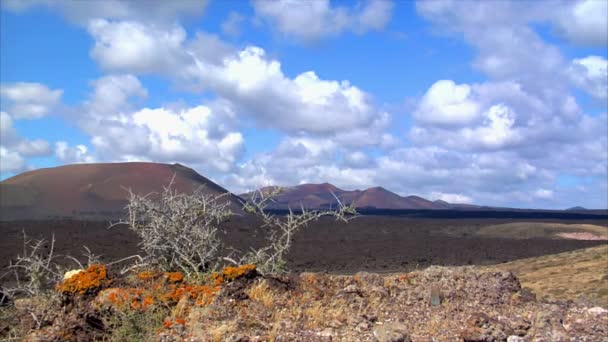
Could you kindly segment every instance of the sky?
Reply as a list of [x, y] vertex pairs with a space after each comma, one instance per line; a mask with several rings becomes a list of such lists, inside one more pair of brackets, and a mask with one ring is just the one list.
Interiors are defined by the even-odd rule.
[[608, 207], [608, 0], [552, 1], [426, 1], [352, 0], [270, 1], [152, 0], [130, 1], [2, 0], [0, 24], [0, 179], [4, 179], [28, 170], [74, 163], [144, 161], [184, 164], [237, 194], [263, 186], [329, 182], [347, 190], [381, 186], [401, 195], [414, 195], [451, 202], [529, 208]]

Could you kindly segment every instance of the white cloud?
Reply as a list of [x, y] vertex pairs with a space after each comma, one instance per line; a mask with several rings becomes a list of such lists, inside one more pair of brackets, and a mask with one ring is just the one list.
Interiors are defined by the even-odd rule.
[[600, 0], [583, 0], [581, 1], [573, 1], [565, 2], [566, 6], [558, 10], [554, 19], [553, 19], [559, 30], [566, 38], [575, 43], [582, 45], [587, 45], [604, 46], [608, 45], [608, 16], [605, 14], [608, 13], [608, 1]]
[[16, 151], [26, 157], [32, 157], [47, 156], [51, 154], [51, 150], [50, 145], [47, 141], [40, 139], [34, 140], [22, 140], [16, 147]]
[[534, 196], [541, 199], [552, 199], [554, 194], [552, 190], [549, 190], [541, 188], [534, 192]]
[[419, 14], [436, 24], [437, 28], [451, 34], [456, 34], [479, 51], [472, 65], [495, 81], [515, 81], [527, 88], [543, 89], [548, 87], [553, 88], [562, 83], [563, 73], [558, 71], [564, 62], [559, 50], [555, 46], [545, 43], [528, 23], [550, 20], [549, 10], [544, 2], [507, 1], [496, 1], [486, 2], [461, 0], [463, 1], [420, 1], [415, 4]]
[[279, 61], [267, 59], [262, 48], [249, 46], [235, 55], [224, 58], [222, 65], [210, 65], [203, 60], [197, 60], [197, 68], [191, 71], [192, 76], [215, 91], [218, 95], [234, 103], [240, 111], [252, 115], [262, 126], [278, 128], [293, 133], [304, 131], [314, 134], [330, 134], [347, 131], [372, 125], [380, 125], [388, 120], [388, 114], [375, 108], [368, 94], [346, 81], [321, 80], [313, 71], [304, 72], [291, 79], [284, 75]]
[[3, 145], [14, 144], [16, 140], [18, 140], [17, 134], [12, 124], [12, 119], [8, 113], [4, 112], [0, 112], [0, 144]]
[[89, 115], [118, 118], [123, 111], [128, 111], [131, 107], [128, 100], [133, 97], [138, 97], [143, 98], [147, 97], [147, 91], [143, 86], [137, 77], [129, 74], [124, 75], [107, 75], [92, 81], [90, 83], [94, 90], [86, 104]]
[[20, 172], [25, 170], [27, 165], [25, 160], [20, 154], [15, 151], [11, 151], [4, 147], [0, 145], [0, 173], [11, 172]]
[[158, 162], [180, 162], [210, 171], [226, 172], [232, 169], [244, 151], [244, 140], [241, 134], [234, 129], [235, 115], [232, 107], [228, 102], [220, 100], [193, 107], [177, 106], [138, 109], [131, 101], [133, 97], [143, 97], [148, 93], [134, 75], [108, 75], [90, 83], [94, 88], [89, 99], [80, 110], [79, 125], [91, 138], [91, 145], [94, 149], [94, 154], [81, 148], [85, 146], [69, 147], [62, 143], [56, 145], [56, 154], [59, 159], [88, 161], [87, 156], [102, 161], [121, 161], [152, 160]]
[[37, 83], [18, 82], [14, 83], [0, 85], [0, 95], [8, 104], [6, 109], [17, 119], [36, 119], [44, 116], [50, 113], [59, 103], [64, 90], [52, 90], [43, 84]]
[[87, 147], [83, 144], [79, 144], [71, 148], [68, 143], [64, 141], [60, 141], [55, 143], [55, 155], [57, 159], [63, 163], [69, 164], [78, 163], [93, 163], [96, 161], [94, 157], [90, 153]]
[[571, 79], [575, 85], [583, 89], [597, 99], [604, 100], [608, 99], [608, 60], [600, 56], [589, 56], [579, 59], [574, 59], [571, 63], [568, 72]]
[[192, 56], [193, 56], [211, 65], [221, 65], [226, 57], [233, 55], [237, 52], [235, 48], [221, 40], [217, 35], [201, 32], [197, 32], [194, 38], [191, 39], [186, 45], [186, 49], [189, 53], [190, 60], [189, 61], [190, 65], [193, 65]]
[[26, 139], [20, 136], [13, 126], [13, 121], [10, 115], [5, 112], [0, 112], [0, 172], [21, 172], [28, 168], [26, 157], [35, 157], [46, 156], [51, 153], [50, 145], [47, 141], [39, 139], [33, 140]]
[[126, 71], [132, 73], [148, 73], [161, 72], [168, 73], [185, 61], [186, 55], [182, 51], [182, 45], [186, 38], [186, 33], [182, 27], [174, 26], [168, 29], [133, 21], [110, 21], [103, 19], [97, 19], [89, 22], [88, 31], [95, 40], [95, 44], [90, 53], [92, 58], [98, 62], [104, 69], [116, 71]]
[[357, 18], [358, 22], [358, 26], [357, 30], [364, 32], [368, 30], [374, 30], [381, 31], [389, 22], [392, 16], [392, 12], [394, 5], [392, 1], [388, 0], [371, 0], [366, 5], [358, 16]]
[[426, 123], [444, 125], [461, 125], [469, 123], [478, 117], [480, 109], [478, 103], [471, 98], [471, 87], [465, 84], [457, 85], [452, 80], [440, 80], [433, 84], [427, 91], [420, 102], [417, 109], [414, 113], [414, 117], [421, 123]]
[[221, 25], [221, 29], [224, 34], [228, 36], [235, 37], [240, 36], [241, 32], [240, 26], [245, 18], [240, 14], [234, 11], [231, 11], [225, 21], [223, 21]]
[[278, 1], [254, 0], [253, 4], [256, 14], [260, 17], [268, 20], [273, 27], [284, 35], [307, 41], [312, 41], [336, 35], [349, 30], [359, 33], [363, 33], [372, 30], [382, 30], [388, 23], [392, 15], [393, 3], [388, 0], [374, 0], [366, 1], [364, 5], [355, 8], [339, 7], [333, 7], [329, 0], [303, 1], [282, 0]]
[[192, 17], [201, 15], [204, 11], [207, 4], [207, 0], [175, 0], [171, 1], [159, 0], [132, 0], [128, 1], [118, 0], [90, 1], [56, 0], [3, 0], [1, 8], [16, 12], [21, 12], [29, 9], [43, 6], [57, 11], [73, 22], [78, 24], [85, 25], [91, 20], [101, 18], [123, 20], [135, 20], [147, 22], [166, 23], [171, 23], [180, 17]]
[[513, 129], [515, 123], [516, 115], [511, 109], [503, 104], [499, 104], [491, 107], [488, 111], [483, 114], [484, 118], [482, 126], [473, 129], [465, 128], [462, 131], [462, 136], [465, 140], [475, 145], [488, 149], [500, 149], [512, 144], [520, 143], [523, 139], [519, 133]]
[[370, 156], [365, 153], [361, 151], [353, 151], [355, 152], [346, 153], [344, 157], [344, 162], [345, 166], [352, 168], [364, 168], [372, 166], [374, 161]]
[[433, 192], [430, 197], [430, 198], [443, 201], [454, 204], [471, 204], [474, 202], [473, 201], [470, 197], [460, 194], [443, 193], [439, 192]]

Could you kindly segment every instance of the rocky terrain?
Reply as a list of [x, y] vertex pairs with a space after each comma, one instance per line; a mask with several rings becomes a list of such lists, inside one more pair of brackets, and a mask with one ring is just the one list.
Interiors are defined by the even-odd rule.
[[520, 282], [511, 272], [485, 270], [474, 267], [434, 267], [414, 272], [385, 275], [361, 272], [351, 276], [344, 276], [315, 273], [294, 274], [274, 277], [258, 275], [253, 266], [247, 265], [239, 268], [231, 268], [195, 284], [178, 273], [160, 274], [145, 272], [118, 279], [113, 275], [89, 270], [80, 273], [82, 279], [89, 279], [88, 283], [66, 280], [58, 288], [60, 299], [53, 300], [43, 297], [16, 301], [10, 315], [5, 311], [0, 329], [4, 337], [25, 333], [27, 341], [74, 340], [223, 341], [569, 341], [606, 341], [608, 334], [608, 311], [603, 308], [568, 301], [540, 302], [533, 292], [521, 286]]

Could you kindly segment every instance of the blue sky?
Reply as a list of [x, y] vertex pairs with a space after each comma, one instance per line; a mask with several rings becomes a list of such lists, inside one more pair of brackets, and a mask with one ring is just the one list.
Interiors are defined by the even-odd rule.
[[291, 185], [308, 182], [330, 182], [347, 189], [383, 186], [402, 195], [415, 195], [454, 202], [534, 208], [608, 207], [608, 135], [607, 0], [558, 1], [324, 1], [129, 1], [7, 0], [2, 2], [0, 40], [1, 121], [0, 175], [3, 179], [30, 169], [85, 162], [149, 161], [186, 164], [238, 194], [268, 184]]

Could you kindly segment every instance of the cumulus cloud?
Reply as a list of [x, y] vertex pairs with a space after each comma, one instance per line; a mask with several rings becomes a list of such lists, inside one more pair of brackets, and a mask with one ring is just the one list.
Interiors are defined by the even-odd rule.
[[417, 109], [414, 113], [414, 117], [420, 122], [425, 123], [445, 125], [461, 125], [466, 124], [476, 119], [479, 115], [480, 108], [477, 102], [471, 98], [471, 87], [465, 84], [457, 85], [452, 80], [440, 80], [433, 84], [427, 91], [423, 97]]
[[172, 23], [176, 18], [187, 16], [197, 16], [203, 13], [207, 4], [207, 0], [177, 0], [173, 1], [155, 0], [131, 0], [127, 1], [117, 0], [93, 1], [51, 0], [7, 0], [2, 2], [2, 8], [17, 12], [21, 12], [32, 8], [41, 7], [46, 7], [57, 11], [70, 20], [75, 23], [85, 25], [90, 21], [88, 20], [103, 18], [121, 20], [135, 20], [148, 22], [167, 23]]
[[236, 37], [241, 34], [241, 30], [240, 26], [245, 18], [240, 14], [234, 11], [231, 11], [226, 19], [222, 22], [221, 27], [222, 32], [226, 35], [232, 37]]
[[234, 103], [242, 112], [250, 114], [264, 126], [278, 128], [292, 133], [302, 131], [319, 134], [325, 134], [346, 131], [387, 121], [387, 114], [377, 109], [373, 104], [369, 95], [347, 81], [322, 80], [312, 71], [303, 72], [292, 79], [284, 75], [279, 61], [266, 58], [264, 50], [258, 47], [249, 46], [235, 55], [224, 58], [222, 65], [214, 66], [197, 59], [197, 69], [192, 71], [192, 75], [211, 88], [220, 96]]
[[[382, 144], [390, 141], [390, 136], [382, 136], [381, 130], [391, 121], [389, 115], [376, 107], [368, 94], [347, 81], [323, 80], [313, 71], [306, 71], [291, 79], [283, 73], [279, 60], [269, 59], [261, 47], [249, 46], [239, 51], [220, 40], [217, 36], [201, 32], [197, 33], [193, 39], [186, 40], [184, 29], [178, 26], [156, 32], [154, 27], [137, 23], [96, 20], [89, 26], [96, 42], [91, 54], [104, 68], [121, 72], [128, 71], [135, 74], [156, 73], [171, 77], [180, 88], [195, 90], [211, 90], [221, 98], [231, 102], [241, 114], [252, 116], [261, 126], [280, 129], [291, 134], [302, 132], [314, 134], [333, 134], [346, 144]], [[120, 97], [116, 97], [112, 102], [119, 102]], [[124, 35], [125, 31], [133, 34]], [[128, 41], [123, 40], [128, 35]]]
[[127, 111], [132, 108], [129, 102], [131, 98], [136, 97], [143, 98], [147, 97], [147, 91], [143, 86], [137, 77], [130, 74], [124, 74], [122, 75], [107, 75], [95, 80], [91, 81], [90, 84], [94, 89], [90, 97], [86, 102], [87, 111], [89, 115], [118, 118], [122, 111]]
[[84, 114], [79, 118], [79, 124], [85, 132], [91, 136], [91, 144], [94, 149], [94, 155], [81, 146], [70, 147], [61, 142], [56, 145], [56, 154], [60, 160], [89, 161], [89, 157], [98, 160], [120, 161], [153, 160], [159, 162], [180, 162], [201, 167], [210, 171], [230, 171], [244, 151], [244, 138], [233, 126], [235, 115], [231, 105], [221, 100], [193, 107], [178, 107], [139, 108], [131, 103], [132, 98], [146, 96], [147, 92], [138, 79], [132, 75], [108, 75], [91, 82], [93, 89], [90, 97], [81, 110]]
[[603, 46], [608, 45], [608, 16], [605, 14], [608, 13], [608, 2], [600, 0], [584, 0], [580, 1], [573, 1], [565, 2], [566, 6], [562, 8], [559, 8], [553, 20], [557, 27], [559, 32], [572, 42], [582, 45]]
[[449, 34], [456, 34], [478, 50], [478, 54], [473, 62], [473, 66], [493, 79], [502, 81], [507, 80], [516, 81], [527, 87], [541, 89], [547, 86], [555, 87], [556, 84], [561, 84], [562, 73], [556, 72], [563, 63], [563, 58], [556, 47], [546, 43], [542, 39], [528, 24], [532, 22], [548, 20], [546, 5], [542, 3], [522, 2], [515, 1], [511, 2], [447, 1], [420, 1], [416, 3], [416, 8], [419, 14], [436, 24], [438, 28]]
[[343, 158], [345, 166], [352, 168], [364, 168], [373, 166], [374, 160], [367, 154], [361, 151], [353, 151], [355, 152], [345, 153]]
[[88, 25], [88, 31], [95, 40], [95, 44], [90, 53], [92, 58], [98, 62], [104, 69], [116, 71], [126, 71], [132, 73], [150, 73], [161, 72], [168, 73], [185, 61], [186, 56], [182, 51], [182, 45], [186, 38], [186, 31], [180, 26], [174, 26], [168, 28], [132, 21], [109, 21], [105, 19], [96, 19], [90, 21]]
[[367, 0], [364, 5], [351, 8], [336, 6], [332, 6], [329, 0], [305, 1], [298, 1], [284, 0], [278, 1], [254, 0], [253, 4], [256, 14], [267, 21], [278, 31], [284, 35], [306, 41], [315, 41], [326, 37], [335, 36], [347, 31], [362, 33], [372, 30], [382, 30], [391, 19], [393, 6], [392, 0]]
[[30, 140], [26, 139], [19, 135], [13, 125], [13, 119], [7, 112], [0, 112], [0, 172], [21, 172], [28, 168], [26, 157], [37, 157], [46, 156], [51, 153], [51, 149], [49, 143], [43, 139]]
[[552, 199], [554, 194], [552, 190], [549, 190], [541, 188], [534, 192], [534, 196], [541, 199]]
[[94, 157], [90, 153], [86, 145], [81, 144], [71, 147], [67, 142], [63, 141], [55, 142], [55, 155], [57, 159], [63, 163], [69, 164], [78, 163], [93, 163], [96, 161]]
[[7, 173], [20, 172], [25, 170], [27, 165], [26, 166], [26, 161], [20, 154], [15, 151], [9, 150], [3, 146], [0, 145], [0, 160], [2, 161], [0, 164], [0, 173]]
[[604, 100], [608, 99], [608, 60], [600, 56], [591, 56], [573, 60], [570, 65], [568, 72], [571, 79], [574, 84], [588, 92], [593, 97], [600, 100]]
[[2, 105], [7, 104], [6, 109], [17, 119], [36, 119], [44, 116], [48, 114], [59, 104], [63, 91], [59, 89], [53, 90], [42, 84], [38, 83], [19, 82], [0, 85], [0, 97], [4, 100]]
[[435, 192], [433, 193], [432, 193], [430, 198], [438, 200], [441, 200], [449, 203], [458, 204], [472, 204], [473, 200], [469, 197], [461, 194], [455, 194], [447, 193]]

